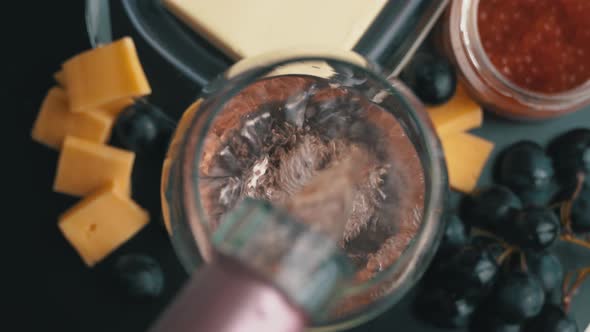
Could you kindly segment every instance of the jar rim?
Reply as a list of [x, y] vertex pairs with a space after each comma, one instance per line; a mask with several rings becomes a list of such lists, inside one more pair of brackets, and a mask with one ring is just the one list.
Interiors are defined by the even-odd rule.
[[479, 72], [486, 84], [490, 85], [503, 95], [510, 96], [525, 104], [532, 106], [538, 111], [549, 111], [558, 110], [568, 106], [580, 104], [581, 102], [590, 100], [590, 80], [569, 90], [551, 94], [536, 91], [524, 88], [515, 83], [502, 74], [498, 68], [492, 63], [485, 50], [482, 43], [479, 32], [478, 15], [478, 9], [480, 0], [463, 0], [454, 2], [451, 8], [451, 16], [459, 15], [459, 18], [454, 17], [450, 19], [459, 21], [460, 38], [462, 45], [467, 54], [467, 57], [472, 64]]

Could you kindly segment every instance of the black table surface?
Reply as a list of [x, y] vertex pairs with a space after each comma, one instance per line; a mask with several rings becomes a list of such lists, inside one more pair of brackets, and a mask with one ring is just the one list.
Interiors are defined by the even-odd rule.
[[[90, 47], [86, 34], [82, 1], [47, 1], [29, 2], [21, 1], [5, 6], [2, 28], [5, 45], [3, 49], [4, 71], [9, 75], [4, 77], [3, 100], [8, 101], [3, 111], [6, 120], [4, 134], [10, 156], [5, 157], [8, 201], [4, 237], [8, 240], [5, 252], [10, 264], [1, 271], [10, 278], [4, 283], [8, 296], [5, 327], [13, 320], [19, 331], [30, 331], [42, 328], [49, 331], [144, 331], [180, 288], [186, 276], [178, 262], [159, 219], [158, 184], [159, 168], [139, 159], [133, 178], [150, 183], [136, 199], [150, 210], [153, 220], [148, 226], [104, 262], [93, 269], [86, 268], [56, 227], [57, 216], [78, 200], [51, 191], [58, 153], [31, 141], [30, 130], [42, 98], [53, 83], [52, 75], [68, 57]], [[130, 251], [150, 254], [159, 260], [166, 274], [166, 288], [162, 297], [152, 301], [132, 301], [112, 289], [106, 280], [105, 275], [114, 258]], [[517, 139], [532, 139], [543, 143], [556, 134], [568, 128], [579, 126], [590, 127], [590, 111], [586, 110], [557, 120], [540, 124], [517, 124], [488, 116], [484, 127], [476, 132], [498, 143], [495, 153], [503, 146]], [[151, 82], [154, 93], [150, 100], [163, 107], [172, 117], [177, 118], [199, 91], [178, 73], [171, 71], [162, 71], [167, 65], [155, 57], [147, 59], [142, 58], [148, 77], [159, 77]], [[357, 331], [436, 331], [413, 319], [409, 313], [409, 297], [400, 304], [372, 322], [355, 329]], [[573, 312], [582, 330], [590, 320], [590, 285], [586, 284], [575, 304]], [[136, 38], [140, 54], [151, 51], [144, 42]], [[170, 81], [174, 84], [175, 97], [170, 97]], [[489, 181], [489, 169], [486, 169], [482, 182]], [[590, 256], [579, 256], [578, 260], [583, 259], [590, 263]]]

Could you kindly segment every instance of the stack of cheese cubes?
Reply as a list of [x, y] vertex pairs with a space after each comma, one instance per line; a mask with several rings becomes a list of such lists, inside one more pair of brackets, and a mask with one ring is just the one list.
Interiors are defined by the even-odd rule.
[[475, 188], [485, 165], [494, 147], [493, 143], [467, 132], [475, 128], [481, 127], [483, 120], [483, 113], [481, 107], [468, 96], [463, 87], [459, 83], [455, 96], [448, 102], [440, 106], [428, 108], [428, 112], [443, 146], [450, 184], [453, 189], [466, 193], [472, 192]]
[[138, 58], [134, 43], [130, 38], [124, 38], [110, 44], [86, 51], [67, 60], [55, 77], [59, 85], [51, 88], [43, 101], [32, 131], [32, 139], [60, 152], [54, 184], [54, 191], [83, 198], [79, 202], [59, 217], [59, 228], [87, 265], [92, 266], [107, 256], [145, 226], [149, 220], [149, 214], [131, 199], [131, 175], [135, 156], [132, 152], [105, 145], [108, 140], [117, 115], [136, 98], [149, 94], [151, 90]]

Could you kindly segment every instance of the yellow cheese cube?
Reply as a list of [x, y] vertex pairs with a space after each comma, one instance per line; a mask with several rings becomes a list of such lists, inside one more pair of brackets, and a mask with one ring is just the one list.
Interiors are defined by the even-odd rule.
[[131, 238], [149, 222], [149, 214], [129, 198], [115, 190], [111, 184], [85, 198], [60, 216], [58, 226], [65, 237], [75, 249], [86, 264], [91, 267], [104, 258]]
[[70, 136], [67, 136], [64, 141], [57, 168], [57, 172], [54, 183], [54, 191], [77, 196], [84, 196], [96, 190], [113, 181], [118, 185], [122, 192], [128, 193], [130, 189], [130, 180], [135, 154], [132, 152], [96, 143]]
[[98, 143], [103, 143], [107, 141], [110, 135], [115, 117], [95, 112], [81, 113], [73, 113], [69, 111], [69, 105], [65, 91], [57, 87], [53, 87], [49, 91], [43, 101], [38, 115], [32, 130], [32, 138], [36, 141], [55, 149], [60, 149], [63, 141], [66, 136], [72, 136], [81, 138]]
[[482, 171], [494, 147], [493, 143], [468, 133], [456, 133], [441, 138], [449, 175], [449, 181], [452, 188], [465, 193], [471, 192], [476, 186]]
[[142, 68], [132, 38], [126, 37], [107, 45], [86, 51], [70, 59], [63, 64], [63, 69], [72, 112], [78, 112], [96, 109], [125, 98], [142, 96], [150, 93], [151, 89]]
[[467, 131], [476, 128], [481, 127], [483, 120], [483, 112], [481, 107], [468, 95], [463, 87], [459, 83], [455, 96], [445, 104], [435, 107], [429, 107], [428, 112], [439, 136], [444, 136], [450, 134]]
[[53, 74], [54, 79], [61, 87], [65, 87], [65, 77], [63, 71], [64, 70], [61, 70]]
[[112, 181], [113, 189], [114, 190], [115, 190], [121, 194], [128, 197], [132, 197], [132, 184], [131, 179], [130, 177], [127, 181], [121, 180], [117, 181], [117, 180]]

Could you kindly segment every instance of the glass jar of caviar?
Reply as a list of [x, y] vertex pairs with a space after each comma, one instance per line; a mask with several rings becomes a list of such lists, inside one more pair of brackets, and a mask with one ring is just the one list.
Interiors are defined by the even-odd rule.
[[590, 1], [586, 0], [454, 0], [443, 22], [441, 32], [444, 48], [456, 65], [459, 75], [469, 91], [488, 110], [513, 119], [526, 120], [547, 119], [578, 110], [590, 104]]

